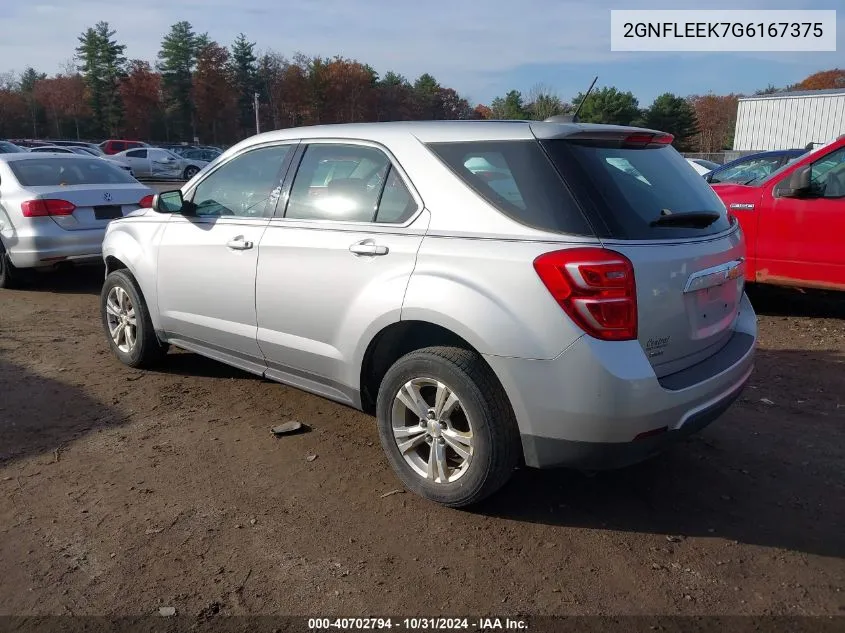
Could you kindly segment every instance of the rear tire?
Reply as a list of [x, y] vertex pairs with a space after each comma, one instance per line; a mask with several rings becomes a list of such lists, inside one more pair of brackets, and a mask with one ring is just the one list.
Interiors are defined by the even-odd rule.
[[394, 471], [409, 490], [425, 498], [450, 507], [464, 507], [478, 502], [498, 491], [510, 478], [521, 456], [521, 445], [514, 415], [505, 393], [492, 371], [476, 352], [454, 347], [430, 347], [409, 353], [398, 360], [387, 372], [379, 390], [376, 409], [381, 444]]
[[22, 287], [29, 278], [28, 271], [19, 269], [13, 265], [4, 246], [0, 242], [0, 289], [16, 289]]
[[191, 180], [190, 179], [199, 172], [198, 168], [194, 166], [187, 166], [183, 173], [183, 177], [185, 181]]
[[123, 269], [112, 272], [107, 276], [102, 289], [100, 302], [102, 323], [111, 349], [121, 362], [133, 368], [150, 368], [161, 362], [167, 352], [168, 346], [158, 340], [145, 302], [136, 280], [127, 270]]

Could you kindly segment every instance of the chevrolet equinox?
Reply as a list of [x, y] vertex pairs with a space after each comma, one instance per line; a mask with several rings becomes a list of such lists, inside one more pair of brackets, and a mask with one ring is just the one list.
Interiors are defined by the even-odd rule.
[[450, 507], [472, 504], [499, 490], [520, 463], [531, 467], [618, 468], [647, 458], [718, 418], [740, 393], [753, 369], [757, 319], [744, 290], [744, 239], [738, 224], [708, 185], [672, 146], [672, 135], [639, 128], [573, 123], [513, 121], [441, 121], [327, 125], [266, 132], [233, 146], [179, 190], [159, 193], [147, 207], [109, 223], [102, 248], [107, 270], [101, 297], [102, 322], [114, 354], [129, 367], [147, 367], [162, 361], [170, 344], [374, 414], [387, 460], [408, 490]]

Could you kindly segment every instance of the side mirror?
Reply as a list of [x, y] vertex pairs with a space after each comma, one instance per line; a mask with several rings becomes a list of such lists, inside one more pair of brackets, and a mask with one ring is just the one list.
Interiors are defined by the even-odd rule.
[[166, 213], [177, 214], [184, 213], [186, 209], [186, 205], [180, 190], [173, 190], [162, 192], [155, 195], [153, 199], [152, 208], [159, 213]]
[[778, 187], [778, 193], [779, 197], [796, 198], [805, 197], [811, 195], [811, 166], [807, 165], [793, 172], [787, 181]]

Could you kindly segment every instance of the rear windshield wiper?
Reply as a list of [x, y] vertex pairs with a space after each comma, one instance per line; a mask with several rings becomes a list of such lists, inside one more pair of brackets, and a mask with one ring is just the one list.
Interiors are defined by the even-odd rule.
[[678, 213], [674, 213], [670, 210], [662, 209], [660, 217], [650, 222], [650, 226], [655, 227], [679, 227], [706, 228], [721, 218], [720, 213], [713, 211], [702, 211]]

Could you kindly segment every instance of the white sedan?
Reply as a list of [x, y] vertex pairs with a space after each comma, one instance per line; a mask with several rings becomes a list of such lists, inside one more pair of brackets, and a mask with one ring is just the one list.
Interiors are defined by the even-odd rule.
[[112, 158], [129, 165], [135, 177], [139, 178], [189, 180], [207, 165], [207, 161], [192, 160], [186, 159], [168, 150], [157, 148], [149, 147], [126, 150], [113, 155]]

